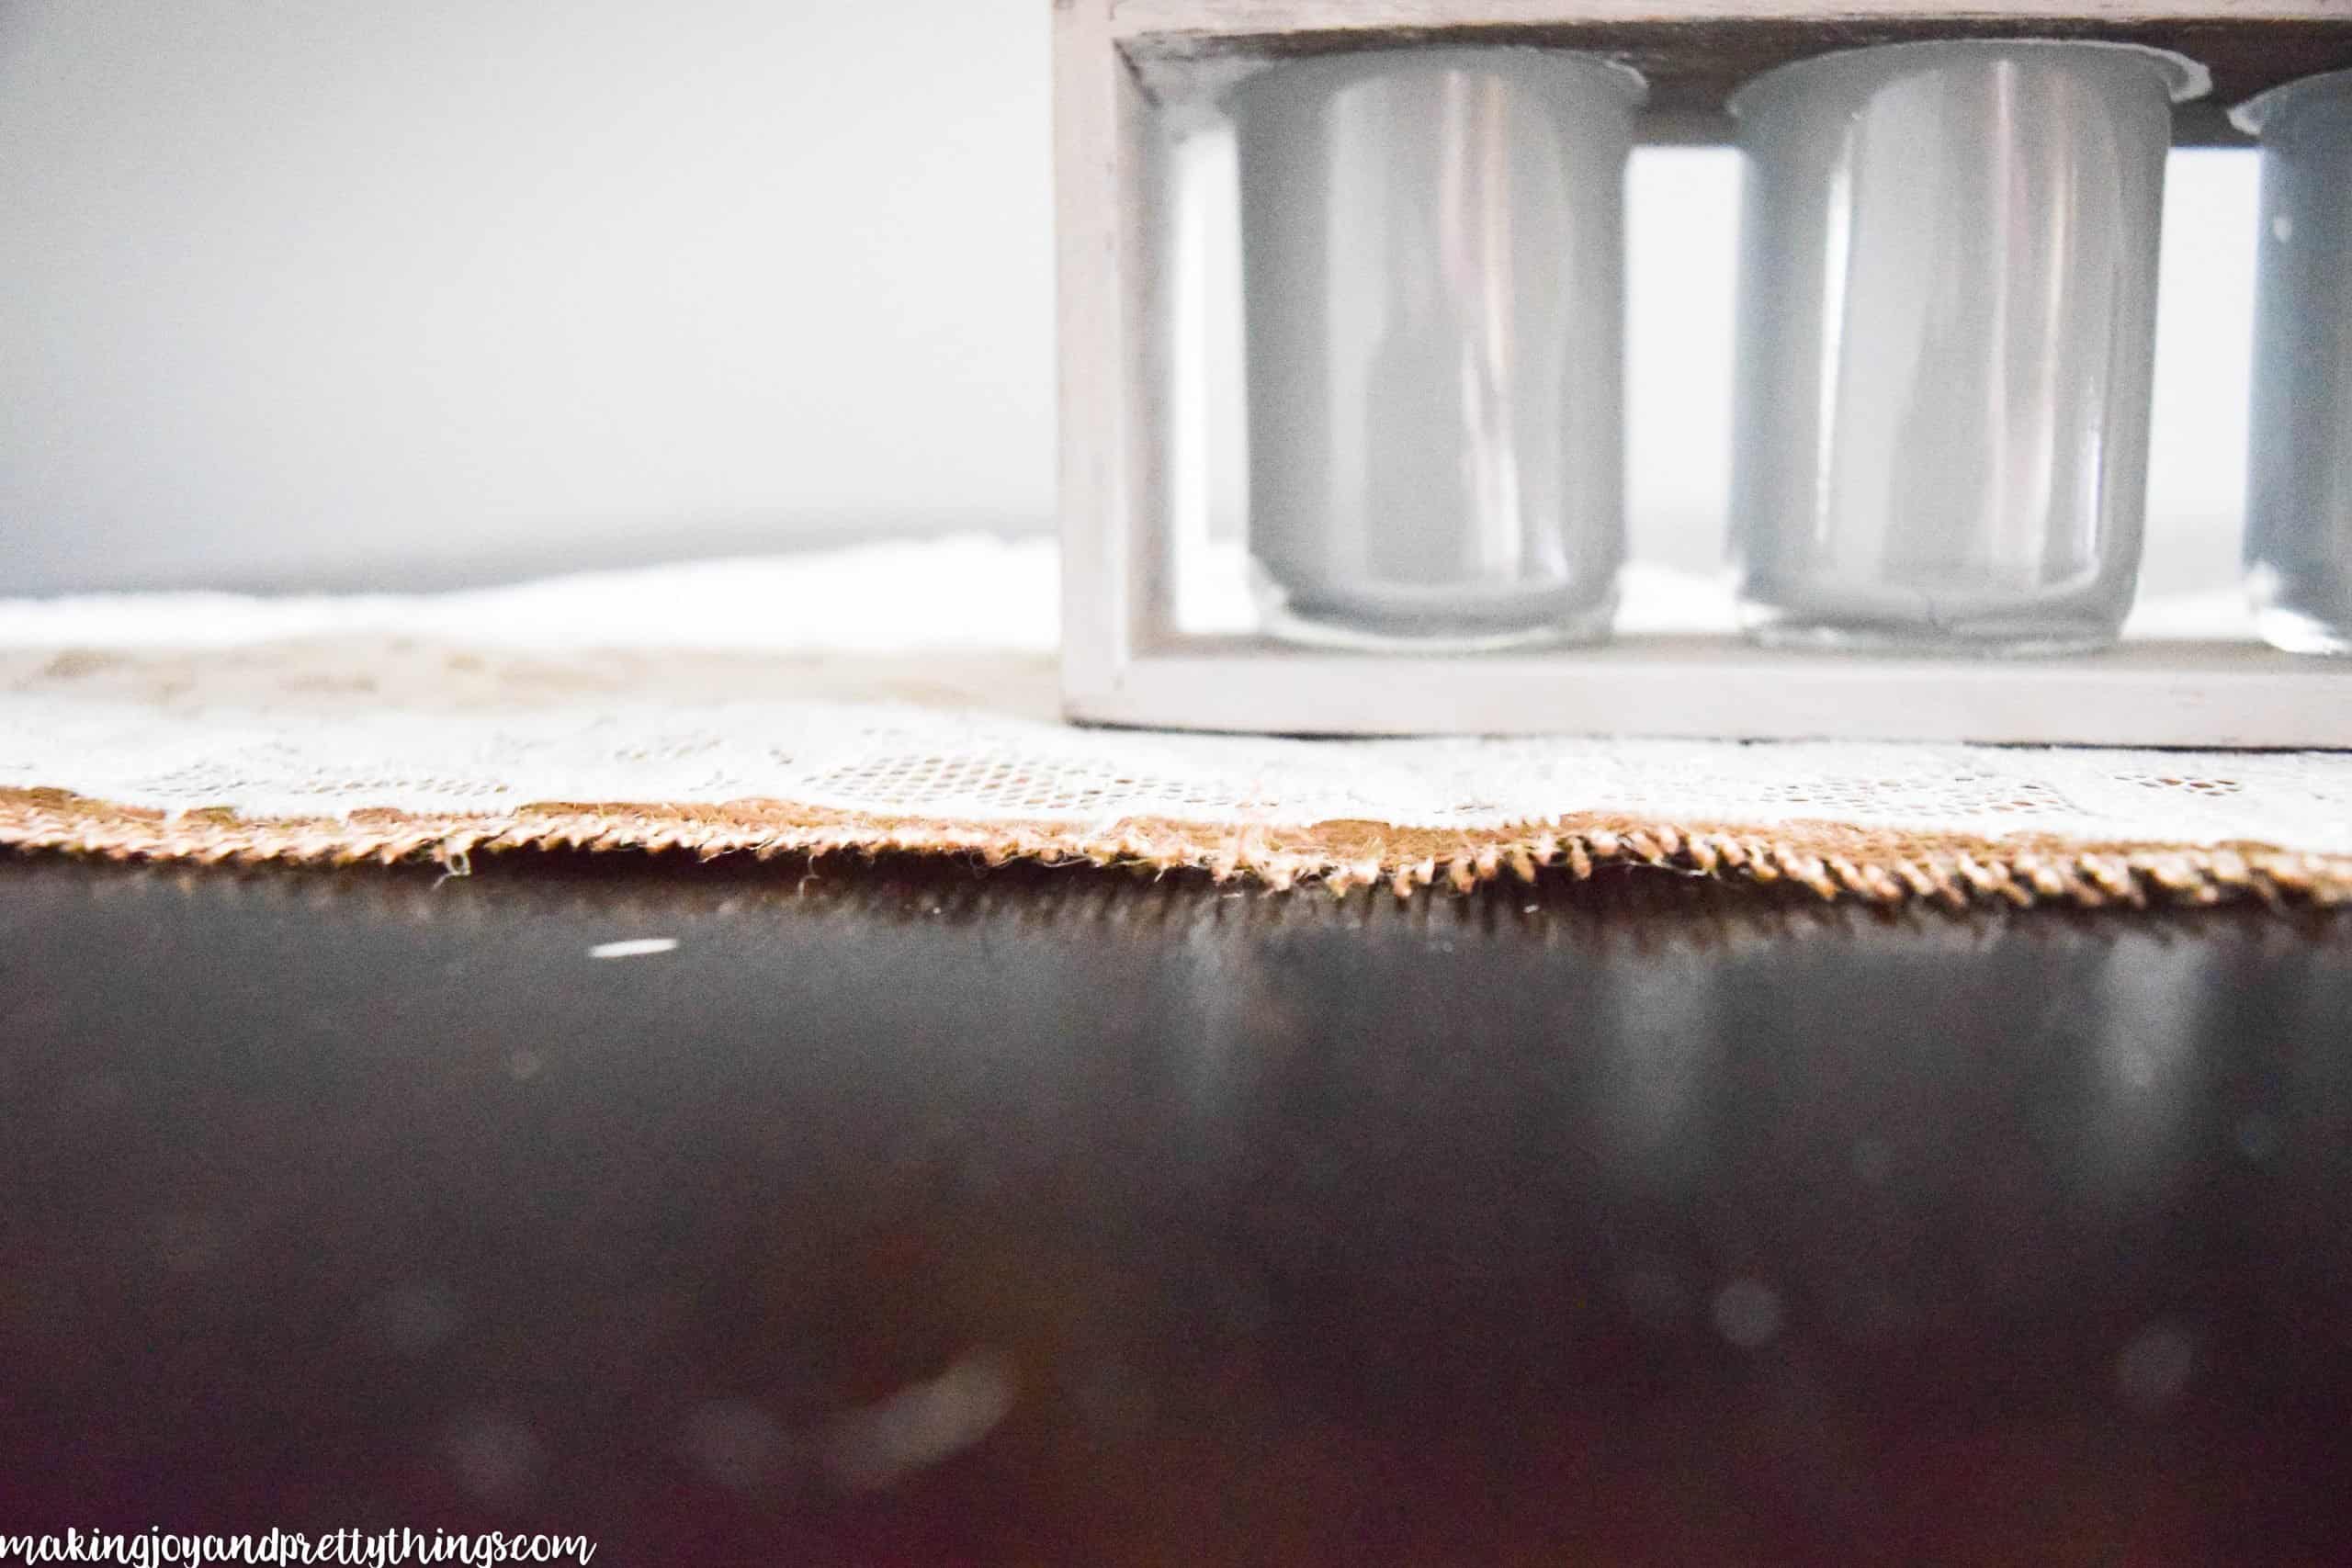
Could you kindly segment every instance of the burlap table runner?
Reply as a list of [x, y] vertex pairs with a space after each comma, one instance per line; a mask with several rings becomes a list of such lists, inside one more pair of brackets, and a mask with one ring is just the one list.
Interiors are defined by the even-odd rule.
[[1331, 741], [1079, 729], [1054, 717], [1054, 562], [1048, 544], [968, 538], [577, 577], [446, 595], [285, 599], [152, 594], [0, 604], [0, 844], [120, 857], [344, 863], [431, 858], [462, 872], [484, 852], [552, 847], [775, 856], [888, 851], [1182, 868], [1288, 886], [1414, 890], [1632, 861], [1736, 882], [1801, 884], [1826, 897], [2120, 906], [2249, 897], [2327, 905], [2352, 899], [2352, 756], [1858, 744], [1495, 739]]

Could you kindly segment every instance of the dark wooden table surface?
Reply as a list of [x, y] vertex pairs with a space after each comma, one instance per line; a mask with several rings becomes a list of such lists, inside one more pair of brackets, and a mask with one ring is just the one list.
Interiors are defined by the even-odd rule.
[[[1655, 874], [1396, 905], [1067, 872], [492, 860], [476, 874], [180, 871], [0, 858], [0, 1524], [14, 1529], [548, 1528], [595, 1537], [601, 1562], [2346, 1562], [2352, 1542], [2352, 925], [2262, 916], [1871, 915], [1736, 894]], [[600, 960], [592, 947], [672, 937], [674, 951]]]

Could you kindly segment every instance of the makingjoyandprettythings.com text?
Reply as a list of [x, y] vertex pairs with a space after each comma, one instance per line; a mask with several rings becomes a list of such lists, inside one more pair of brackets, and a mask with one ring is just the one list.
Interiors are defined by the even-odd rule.
[[192, 1534], [152, 1528], [142, 1533], [68, 1530], [45, 1534], [0, 1534], [0, 1564], [115, 1563], [139, 1568], [236, 1563], [384, 1565], [415, 1563], [435, 1564], [589, 1563], [597, 1548], [587, 1537], [539, 1534], [420, 1532], [413, 1529], [343, 1530], [312, 1534], [274, 1529], [263, 1534]]

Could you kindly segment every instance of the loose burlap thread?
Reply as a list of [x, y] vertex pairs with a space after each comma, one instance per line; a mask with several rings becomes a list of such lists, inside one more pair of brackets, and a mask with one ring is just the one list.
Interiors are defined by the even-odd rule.
[[0, 604], [0, 845], [119, 858], [343, 864], [421, 859], [464, 872], [487, 854], [555, 849], [797, 858], [904, 852], [1195, 872], [1284, 888], [1441, 890], [1629, 864], [1877, 904], [2135, 906], [2352, 902], [2352, 758], [2330, 753], [2210, 753], [1936, 746], [1544, 739], [1325, 741], [1072, 728], [1053, 717], [1053, 558], [1044, 543], [962, 539], [582, 577], [441, 596], [280, 600], [153, 595]]

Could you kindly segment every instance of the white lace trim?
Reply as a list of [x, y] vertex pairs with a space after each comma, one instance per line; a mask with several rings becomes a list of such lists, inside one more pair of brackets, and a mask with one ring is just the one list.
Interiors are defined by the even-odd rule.
[[2352, 756], [2318, 753], [2198, 753], [1927, 745], [1507, 739], [1329, 741], [1077, 729], [1051, 717], [1054, 565], [1049, 544], [969, 539], [870, 547], [822, 556], [682, 565], [440, 595], [266, 600], [215, 595], [134, 595], [0, 604], [0, 786], [58, 788], [122, 806], [332, 819], [358, 810], [495, 814], [548, 801], [705, 806], [761, 799], [826, 810], [1101, 829], [1130, 818], [1280, 828], [1352, 818], [1406, 828], [1500, 829], [1585, 813], [1760, 829], [1798, 821], [1999, 839], [2017, 833], [2187, 846], [2250, 841], [2301, 853], [2352, 854]]

